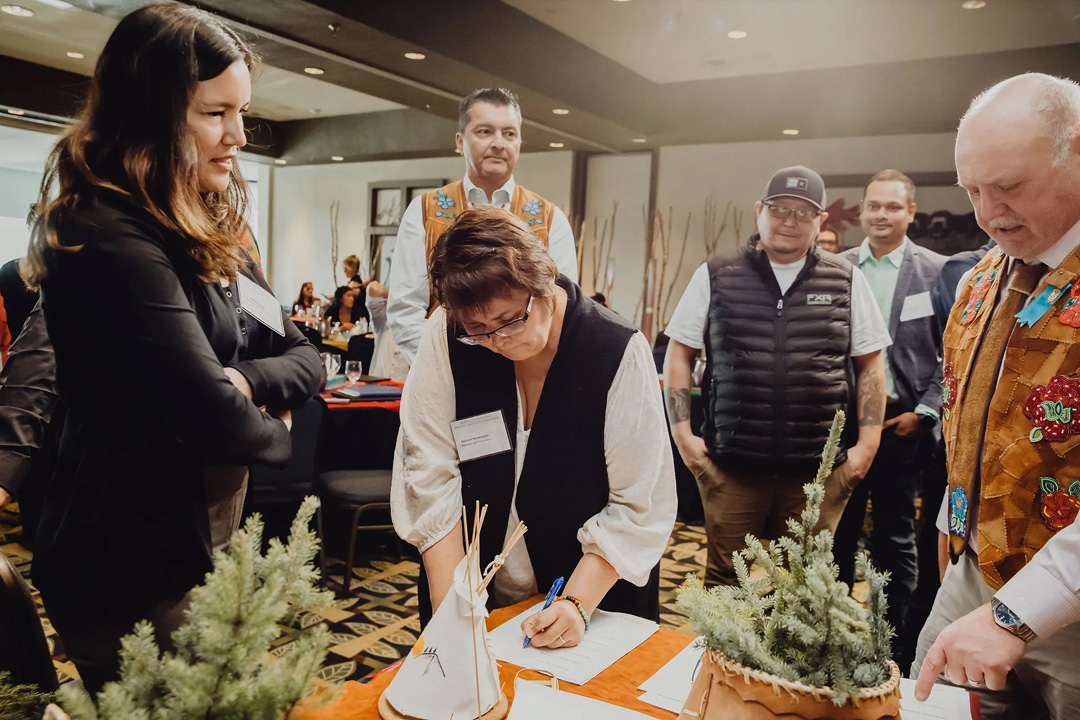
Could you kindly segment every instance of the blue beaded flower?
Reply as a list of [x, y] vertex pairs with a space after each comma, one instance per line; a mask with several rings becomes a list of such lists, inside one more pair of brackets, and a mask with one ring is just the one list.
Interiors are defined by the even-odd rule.
[[968, 498], [965, 491], [962, 487], [958, 486], [952, 490], [950, 497], [950, 519], [949, 521], [950, 531], [962, 537], [966, 537], [967, 521]]
[[535, 216], [541, 214], [541, 204], [539, 200], [533, 199], [523, 206], [522, 211]]
[[435, 201], [438, 206], [443, 209], [447, 209], [455, 206], [454, 200], [441, 191], [436, 195], [436, 199]]

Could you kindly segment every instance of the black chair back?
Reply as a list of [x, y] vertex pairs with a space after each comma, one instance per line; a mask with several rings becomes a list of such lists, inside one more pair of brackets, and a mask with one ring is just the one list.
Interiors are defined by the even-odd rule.
[[364, 372], [370, 374], [370, 368], [374, 350], [374, 338], [370, 338], [365, 336], [354, 336], [349, 339], [348, 350], [346, 357], [349, 360], [357, 360], [361, 361]]
[[58, 686], [58, 680], [49, 649], [30, 589], [18, 571], [4, 554], [0, 551], [0, 671], [11, 672], [11, 681], [16, 684], [31, 684], [46, 692], [54, 691]]

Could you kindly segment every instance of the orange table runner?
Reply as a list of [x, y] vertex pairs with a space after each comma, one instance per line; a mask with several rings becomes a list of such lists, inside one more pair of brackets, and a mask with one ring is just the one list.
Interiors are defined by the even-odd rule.
[[[579, 686], [566, 682], [559, 682], [560, 689], [634, 710], [661, 720], [674, 720], [678, 715], [637, 700], [642, 693], [637, 687], [650, 677], [691, 642], [692, 638], [661, 628], [643, 643], [585, 685]], [[290, 714], [290, 720], [380, 720], [377, 705], [379, 698], [394, 676], [396, 669], [375, 674], [365, 683], [351, 681], [344, 684], [341, 696], [334, 704], [319, 708], [298, 708]], [[513, 606], [494, 610], [486, 621], [489, 630], [511, 619], [543, 599], [539, 596]], [[503, 691], [512, 704], [514, 695], [514, 677], [522, 668], [503, 662], [498, 662]], [[548, 679], [534, 673], [522, 672], [522, 679]]]

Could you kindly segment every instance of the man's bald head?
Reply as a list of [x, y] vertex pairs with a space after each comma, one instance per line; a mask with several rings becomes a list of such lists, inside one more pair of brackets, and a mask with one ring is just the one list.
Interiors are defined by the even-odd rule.
[[1040, 256], [1080, 220], [1080, 86], [1069, 80], [1033, 73], [1011, 78], [998, 84], [976, 97], [960, 122], [955, 149], [958, 183], [968, 192], [980, 225], [1012, 256], [1030, 260]]
[[1036, 124], [1051, 143], [1055, 166], [1065, 162], [1080, 130], [1080, 84], [1070, 80], [1039, 73], [1028, 73], [1004, 80], [976, 96], [960, 121], [960, 128], [970, 121], [1028, 126]]

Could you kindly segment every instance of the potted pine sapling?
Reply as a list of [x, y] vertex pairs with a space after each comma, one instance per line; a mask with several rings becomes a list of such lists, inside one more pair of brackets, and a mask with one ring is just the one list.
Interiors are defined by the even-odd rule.
[[[850, 597], [848, 585], [840, 581], [833, 557], [833, 536], [827, 529], [815, 533], [825, 492], [824, 482], [832, 470], [841, 440], [845, 414], [836, 412], [816, 478], [803, 487], [808, 502], [799, 519], [788, 519], [788, 534], [766, 546], [749, 534], [746, 548], [733, 556], [739, 584], [705, 589], [693, 574], [678, 591], [678, 607], [688, 614], [692, 628], [704, 638], [705, 651], [700, 670], [680, 719], [764, 720], [780, 717], [789, 719], [880, 720], [900, 717], [899, 669], [889, 656], [893, 630], [886, 621], [887, 601], [883, 590], [889, 574], [876, 571], [863, 555], [857, 561], [869, 584], [869, 600], [866, 609]], [[761, 577], [751, 577], [749, 566], [755, 563], [765, 571]]]

